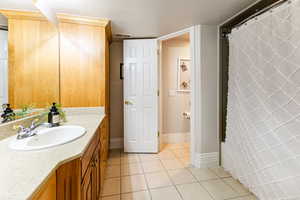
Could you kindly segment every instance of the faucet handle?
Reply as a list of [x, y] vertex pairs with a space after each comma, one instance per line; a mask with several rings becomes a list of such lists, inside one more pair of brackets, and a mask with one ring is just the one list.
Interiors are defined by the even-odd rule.
[[15, 125], [14, 127], [13, 125], [13, 130], [17, 130], [19, 133], [24, 131], [25, 130], [24, 126], [20, 125]]
[[35, 124], [41, 119], [37, 118], [33, 120], [31, 124], [31, 127], [35, 126]]

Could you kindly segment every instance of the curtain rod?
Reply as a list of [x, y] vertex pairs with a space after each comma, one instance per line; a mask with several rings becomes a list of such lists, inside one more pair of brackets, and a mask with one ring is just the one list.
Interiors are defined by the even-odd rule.
[[264, 13], [268, 12], [268, 11], [277, 7], [281, 5], [286, 2], [291, 2], [291, 0], [282, 0], [277, 2], [273, 4], [272, 4], [257, 12], [247, 18], [238, 24], [234, 26], [231, 30], [239, 27], [246, 23], [250, 20]]

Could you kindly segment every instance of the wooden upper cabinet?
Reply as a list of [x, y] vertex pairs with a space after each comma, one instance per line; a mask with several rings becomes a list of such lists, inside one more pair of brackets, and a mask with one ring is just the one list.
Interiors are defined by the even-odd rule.
[[46, 20], [40, 13], [8, 10], [0, 10], [8, 19], [9, 61], [9, 101], [13, 108], [17, 108], [27, 104], [34, 104], [38, 107], [44, 107], [48, 104], [54, 102], [59, 102], [65, 107], [90, 107], [105, 106], [106, 113], [109, 113], [109, 52], [109, 44], [111, 40], [111, 32], [109, 20], [60, 14], [57, 15], [59, 22], [59, 29]]
[[61, 102], [64, 107], [88, 107], [105, 106], [105, 85], [106, 87], [105, 76], [105, 28], [97, 26], [81, 24], [67, 23], [60, 23], [61, 43], [60, 41], [61, 63], [60, 67], [61, 69]]
[[36, 13], [31, 17], [24, 15], [24, 12], [12, 11], [0, 11], [3, 14], [8, 17], [8, 45], [9, 49], [8, 54], [9, 68], [9, 103], [15, 108], [19, 108], [23, 105], [34, 104], [38, 107], [45, 107], [47, 103], [58, 102], [59, 100], [59, 59], [58, 38], [57, 29], [47, 21]]

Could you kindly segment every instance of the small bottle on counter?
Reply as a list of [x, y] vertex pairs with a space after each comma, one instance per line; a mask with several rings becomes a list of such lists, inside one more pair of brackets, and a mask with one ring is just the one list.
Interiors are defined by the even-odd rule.
[[3, 111], [3, 113], [1, 115], [2, 120], [1, 123], [9, 122], [10, 121], [14, 120], [15, 115], [14, 111], [10, 108], [10, 104], [4, 104], [2, 105]]
[[48, 123], [53, 127], [59, 126], [60, 124], [60, 115], [56, 106], [56, 102], [55, 104], [54, 102], [51, 108], [49, 113], [48, 114]]

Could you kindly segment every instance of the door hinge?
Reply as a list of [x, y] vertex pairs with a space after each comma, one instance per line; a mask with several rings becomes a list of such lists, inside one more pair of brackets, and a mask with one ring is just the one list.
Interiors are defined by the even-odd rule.
[[160, 53], [160, 49], [157, 49], [157, 55], [161, 54]]
[[158, 90], [157, 92], [157, 96], [160, 96], [160, 91]]
[[158, 130], [158, 137], [160, 137], [160, 132]]

